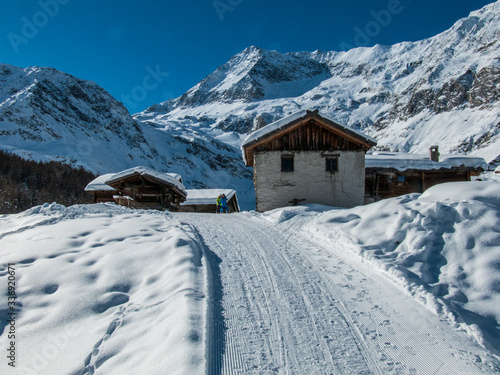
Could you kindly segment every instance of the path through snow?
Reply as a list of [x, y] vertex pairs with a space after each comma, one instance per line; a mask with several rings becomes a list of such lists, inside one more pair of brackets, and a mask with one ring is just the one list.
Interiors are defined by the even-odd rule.
[[441, 321], [403, 291], [375, 271], [335, 250], [302, 235], [296, 230], [307, 221], [306, 217], [288, 228], [249, 214], [219, 215], [183, 214], [180, 218], [184, 224], [191, 225], [196, 229], [205, 248], [214, 279], [212, 289], [213, 323], [210, 347], [209, 374], [268, 373], [313, 374], [468, 374], [491, 373], [491, 368], [479, 360], [483, 350], [466, 333], [454, 331], [447, 322]]
[[[15, 264], [16, 294], [16, 369], [12, 368], [0, 357], [0, 373], [72, 375], [103, 374], [298, 374], [485, 374], [500, 373], [498, 361], [463, 331], [457, 330], [384, 276], [382, 269], [361, 262], [354, 254], [352, 240], [338, 237], [339, 218], [335, 216], [334, 227], [318, 225], [317, 219], [328, 220], [333, 213], [319, 215], [322, 208], [302, 207], [279, 210], [263, 214], [247, 213], [224, 215], [135, 211], [107, 204], [66, 207], [53, 204], [36, 207], [21, 214], [0, 216], [0, 286], [7, 287], [8, 263]], [[8, 314], [5, 293], [0, 295], [0, 348], [7, 349]], [[318, 228], [332, 235], [316, 238]]]

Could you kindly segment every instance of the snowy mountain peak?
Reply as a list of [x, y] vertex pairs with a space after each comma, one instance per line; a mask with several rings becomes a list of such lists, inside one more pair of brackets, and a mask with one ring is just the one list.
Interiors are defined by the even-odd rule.
[[251, 46], [237, 54], [180, 97], [153, 106], [131, 117], [123, 105], [95, 83], [79, 79], [51, 68], [31, 67], [26, 69], [0, 63], [0, 131], [2, 149], [36, 160], [57, 160], [84, 167], [96, 173], [115, 172], [143, 164], [159, 171], [181, 174], [188, 188], [231, 188], [236, 190], [243, 209], [250, 209], [254, 203], [251, 171], [244, 166], [239, 149], [246, 134], [300, 110], [317, 109], [342, 124], [361, 131], [377, 140], [379, 150], [426, 154], [430, 145], [439, 144], [442, 153], [450, 154], [463, 153], [482, 157], [493, 164], [500, 164], [500, 41], [500, 0], [456, 22], [450, 29], [426, 40], [365, 48], [356, 48], [346, 52], [326, 51], [283, 53]]
[[[295, 91], [290, 95], [295, 96], [300, 95], [316, 85], [323, 80], [329, 77], [329, 71], [328, 66], [305, 55], [285, 54], [275, 51], [269, 51], [252, 46], [234, 56], [230, 60], [204, 79], [197, 85], [173, 102], [165, 103], [169, 106], [189, 107], [217, 102], [232, 103], [236, 101], [253, 102], [265, 99], [273, 99], [281, 96], [282, 86], [296, 82], [302, 82], [294, 87]], [[303, 82], [311, 79], [315, 82]]]
[[134, 116], [137, 120], [164, 125], [173, 123], [188, 127], [193, 126], [226, 132], [247, 133], [294, 112], [304, 109], [319, 109], [327, 115], [346, 125], [362, 130], [378, 140], [379, 148], [383, 150], [424, 153], [431, 144], [439, 143], [444, 153], [472, 153], [491, 161], [499, 158], [500, 132], [500, 58], [500, 2], [496, 1], [456, 22], [451, 28], [433, 37], [421, 41], [400, 43], [393, 45], [356, 48], [346, 52], [324, 51], [285, 53], [265, 50], [252, 46], [237, 54], [181, 97], [152, 107]]

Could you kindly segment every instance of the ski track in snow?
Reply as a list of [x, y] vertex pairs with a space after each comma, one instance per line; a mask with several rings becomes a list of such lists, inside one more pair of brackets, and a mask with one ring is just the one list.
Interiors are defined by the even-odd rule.
[[[485, 374], [500, 373], [494, 359], [469, 336], [438, 317], [382, 274], [348, 253], [349, 241], [324, 241], [306, 230], [317, 213], [280, 212], [267, 214], [245, 213], [227, 215], [137, 212], [100, 205], [70, 208], [52, 205], [21, 214], [2, 217], [0, 238], [5, 246], [4, 258], [15, 260], [21, 281], [20, 294], [21, 327], [26, 330], [22, 340], [23, 365], [30, 366], [34, 360], [25, 356], [45, 350], [47, 337], [60, 336], [76, 323], [79, 334], [61, 347], [60, 363], [48, 361], [38, 366], [52, 368], [37, 373], [68, 374], [117, 374], [133, 372], [224, 375], [233, 374], [390, 374]], [[6, 277], [6, 269], [0, 266], [0, 277]], [[46, 273], [42, 279], [35, 271]], [[87, 307], [89, 311], [74, 315]]]
[[248, 215], [222, 215], [182, 214], [180, 220], [196, 229], [204, 246], [214, 279], [212, 287], [212, 315], [208, 347], [208, 374], [372, 374], [474, 374], [491, 373], [491, 368], [482, 363], [478, 354], [483, 351], [466, 333], [454, 331], [447, 322], [442, 321], [385, 278], [361, 263], [329, 249], [323, 244], [302, 236], [295, 225], [292, 232], [283, 227], [279, 229], [267, 221]]

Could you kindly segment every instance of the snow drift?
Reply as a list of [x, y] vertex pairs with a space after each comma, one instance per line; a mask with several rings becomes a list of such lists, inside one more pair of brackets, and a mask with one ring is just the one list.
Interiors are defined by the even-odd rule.
[[[55, 204], [46, 204], [15, 215], [0, 215], [0, 278], [4, 283], [8, 274], [7, 263], [15, 263], [19, 339], [17, 348], [20, 373], [82, 374], [101, 373], [111, 374], [142, 373], [196, 374], [205, 372], [209, 365], [212, 319], [209, 312], [213, 302], [210, 290], [214, 277], [206, 256], [208, 244], [196, 229], [195, 221], [215, 238], [226, 238], [227, 234], [211, 225], [214, 215], [135, 211], [111, 204], [65, 207]], [[384, 280], [390, 279], [406, 293], [447, 323], [433, 334], [446, 336], [447, 329], [468, 332], [487, 352], [478, 361], [499, 356], [500, 284], [500, 182], [469, 182], [438, 185], [421, 194], [412, 194], [350, 209], [339, 209], [317, 205], [283, 208], [262, 214], [254, 212], [219, 216], [237, 223], [243, 234], [217, 245], [246, 249], [250, 246], [246, 226], [262, 237], [264, 228], [270, 237], [260, 239], [270, 246], [279, 238], [286, 250], [290, 237], [299, 244], [307, 238], [319, 241], [304, 248], [301, 257], [286, 260], [312, 266], [311, 256], [325, 256], [320, 266], [339, 270], [334, 253], [340, 253], [355, 268], [367, 267]], [[7, 347], [7, 311], [6, 294], [0, 296], [0, 347]], [[361, 277], [349, 287], [363, 291], [370, 290]], [[338, 279], [351, 284], [352, 274], [339, 274]], [[395, 335], [384, 328], [376, 326], [380, 334]], [[345, 310], [346, 314], [363, 319], [357, 312]], [[346, 307], [355, 295], [346, 294]], [[0, 361], [2, 374], [7, 369], [5, 361]], [[278, 249], [269, 249], [283, 256], [287, 255]], [[260, 243], [258, 251], [265, 251], [267, 247]], [[374, 300], [367, 307], [382, 302]]]
[[500, 332], [498, 328], [500, 315], [500, 182], [462, 182], [436, 185], [422, 194], [411, 194], [347, 210], [333, 210], [320, 215], [304, 227], [304, 230], [330, 242], [341, 243], [345, 252], [356, 256], [373, 265], [401, 286], [435, 313], [444, 317], [461, 328], [466, 329], [479, 340], [481, 344], [500, 353]]
[[[157, 213], [132, 211], [112, 205], [75, 206], [68, 208], [53, 204], [37, 207], [20, 214], [1, 217], [0, 228], [0, 275], [4, 280], [7, 273], [7, 263], [14, 263], [17, 272], [18, 318], [18, 359], [15, 373], [38, 374], [91, 374], [97, 371], [108, 374], [141, 373], [196, 374], [204, 372], [206, 270], [201, 249], [189, 229], [167, 215]], [[0, 347], [7, 348], [7, 335], [3, 334], [7, 319], [6, 296], [2, 294], [0, 308]], [[8, 373], [6, 361], [1, 359], [2, 373]]]

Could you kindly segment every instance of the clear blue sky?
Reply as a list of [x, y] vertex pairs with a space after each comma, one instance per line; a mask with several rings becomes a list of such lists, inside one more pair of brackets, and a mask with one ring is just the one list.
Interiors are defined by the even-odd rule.
[[281, 0], [41, 0], [2, 0], [0, 15], [0, 62], [22, 67], [35, 66], [50, 66], [78, 77], [96, 82], [118, 99], [124, 102], [131, 113], [136, 113], [155, 103], [179, 96], [227, 61], [230, 57], [251, 45], [283, 52], [325, 50], [343, 50], [360, 45], [391, 44], [403, 41], [413, 41], [432, 36], [447, 29], [457, 20], [493, 1], [489, 0], [312, 0], [305, 1]]

